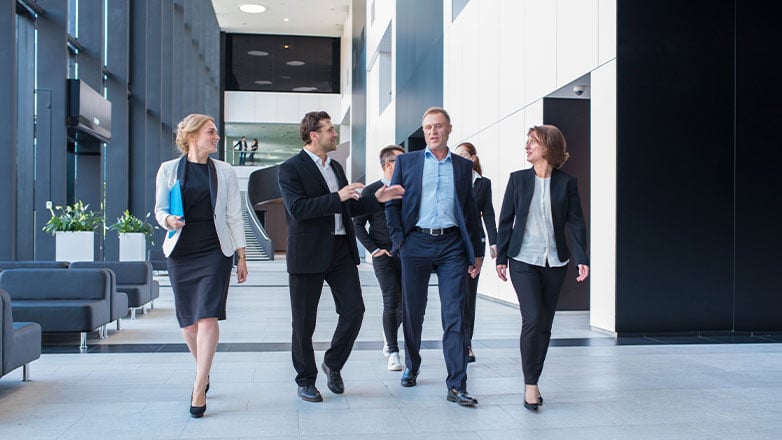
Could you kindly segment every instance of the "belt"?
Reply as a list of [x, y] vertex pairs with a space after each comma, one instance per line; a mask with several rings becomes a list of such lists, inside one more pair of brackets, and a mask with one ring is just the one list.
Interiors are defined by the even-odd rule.
[[414, 227], [413, 230], [418, 232], [422, 232], [434, 236], [441, 236], [451, 232], [457, 231], [459, 229], [458, 226], [454, 226], [446, 228], [426, 228]]

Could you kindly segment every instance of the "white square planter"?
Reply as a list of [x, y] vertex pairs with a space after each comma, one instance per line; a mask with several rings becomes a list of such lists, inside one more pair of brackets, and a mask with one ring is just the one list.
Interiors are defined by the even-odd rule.
[[81, 261], [94, 261], [94, 243], [95, 231], [84, 231], [68, 232], [58, 231], [55, 233], [56, 245], [56, 261], [64, 261], [68, 262]]
[[119, 261], [146, 261], [146, 236], [142, 233], [119, 233]]

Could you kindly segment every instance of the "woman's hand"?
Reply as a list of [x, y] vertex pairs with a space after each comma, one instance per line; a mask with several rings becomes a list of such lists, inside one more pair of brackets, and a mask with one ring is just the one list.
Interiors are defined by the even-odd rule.
[[507, 265], [502, 264], [498, 264], [497, 266], [496, 264], [496, 270], [499, 278], [503, 281], [507, 281]]
[[247, 267], [246, 258], [242, 256], [237, 262], [237, 279], [239, 284], [244, 283], [247, 279], [248, 271]]
[[185, 223], [184, 219], [181, 216], [169, 215], [166, 218], [166, 223], [169, 228], [173, 230], [178, 230], [184, 227]]
[[588, 278], [589, 274], [589, 267], [588, 265], [578, 264], [578, 271], [579, 275], [577, 277], [577, 282], [581, 282]]

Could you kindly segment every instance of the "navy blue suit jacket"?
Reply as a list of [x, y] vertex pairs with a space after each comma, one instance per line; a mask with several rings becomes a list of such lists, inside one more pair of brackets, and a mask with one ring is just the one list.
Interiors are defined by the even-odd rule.
[[[338, 193], [330, 191], [326, 182], [317, 166], [303, 149], [299, 154], [287, 160], [280, 166], [278, 179], [282, 197], [286, 210], [286, 217], [288, 229], [288, 239], [286, 259], [288, 272], [292, 274], [325, 273], [331, 263], [334, 246], [335, 228], [334, 214], [341, 213], [353, 260], [357, 266], [360, 262], [356, 242], [352, 216], [384, 209], [372, 193], [357, 200], [351, 199], [341, 203]], [[332, 159], [331, 167], [336, 176], [339, 189], [349, 183], [342, 167], [337, 161]]]
[[[550, 196], [552, 219], [558, 257], [563, 262], [571, 257], [565, 238], [565, 226], [567, 225], [570, 232], [575, 264], [590, 265], [586, 250], [587, 242], [587, 233], [578, 191], [576, 178], [554, 168], [550, 183]], [[535, 173], [533, 168], [511, 173], [502, 204], [498, 227], [497, 264], [507, 265], [508, 258], [517, 256], [521, 250], [530, 205], [535, 187]]]
[[[419, 219], [425, 150], [419, 150], [397, 156], [391, 185], [399, 184], [406, 190], [402, 200], [392, 200], [386, 204], [386, 217], [394, 248], [392, 253], [396, 253], [407, 235], [412, 231]], [[472, 162], [455, 154], [451, 154], [453, 166], [456, 207], [456, 217], [466, 250], [469, 264], [474, 265], [474, 257], [484, 257], [484, 246], [481, 240], [481, 228], [480, 219], [473, 196], [472, 185]]]

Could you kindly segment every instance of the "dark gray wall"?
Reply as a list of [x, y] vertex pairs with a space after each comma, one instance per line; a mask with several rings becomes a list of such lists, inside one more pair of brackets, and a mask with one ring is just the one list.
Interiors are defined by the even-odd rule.
[[0, 12], [0, 41], [7, 42], [0, 45], [0, 59], [4, 60], [0, 65], [0, 94], [0, 119], [3, 123], [4, 129], [0, 130], [0, 187], [5, 189], [0, 192], [0, 224], [4, 225], [0, 234], [0, 260], [13, 260], [16, 256], [16, 245], [13, 232], [16, 226], [16, 202], [17, 122], [16, 117], [17, 111], [16, 36], [16, 23], [15, 2], [8, 1], [3, 3]]
[[742, 3], [738, 10], [735, 1], [641, 2], [618, 0], [617, 7], [617, 267], [616, 330], [621, 333], [782, 330], [778, 282], [773, 278], [781, 239], [773, 231], [779, 216], [780, 179], [772, 179], [780, 155], [778, 130], [781, 112], [774, 95], [780, 68], [771, 68], [763, 59], [778, 49], [770, 7], [762, 2]]
[[438, 1], [398, 0], [396, 7], [397, 26], [396, 39], [396, 142], [402, 144], [420, 128], [423, 112], [430, 107], [443, 105], [443, 20], [431, 17], [443, 17], [443, 3]]

